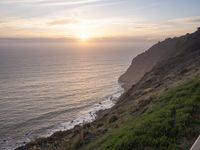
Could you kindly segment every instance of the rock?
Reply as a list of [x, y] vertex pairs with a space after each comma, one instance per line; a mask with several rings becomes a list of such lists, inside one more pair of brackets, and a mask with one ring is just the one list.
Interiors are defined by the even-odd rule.
[[109, 123], [112, 123], [116, 121], [117, 119], [118, 121], [118, 117], [114, 115], [109, 119]]
[[105, 133], [109, 130], [105, 128], [100, 128], [102, 129], [98, 129], [97, 132], [104, 134]]
[[103, 123], [99, 123], [98, 125], [97, 123], [97, 128], [104, 126], [103, 125]]

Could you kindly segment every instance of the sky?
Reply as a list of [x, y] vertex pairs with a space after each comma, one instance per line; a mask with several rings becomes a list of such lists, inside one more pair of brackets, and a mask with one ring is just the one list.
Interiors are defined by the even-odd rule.
[[80, 39], [84, 40], [90, 38], [97, 38], [136, 39], [157, 39], [172, 36], [178, 36], [186, 33], [195, 31], [198, 26], [200, 26], [200, 0], [0, 0], [0, 38], [28, 38], [34, 38], [40, 37], [51, 38], [63, 38]]

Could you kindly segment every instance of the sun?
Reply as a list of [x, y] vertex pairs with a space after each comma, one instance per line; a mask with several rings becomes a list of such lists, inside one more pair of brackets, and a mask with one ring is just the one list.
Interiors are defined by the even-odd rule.
[[82, 35], [78, 38], [82, 41], [87, 41], [90, 37], [87, 35]]

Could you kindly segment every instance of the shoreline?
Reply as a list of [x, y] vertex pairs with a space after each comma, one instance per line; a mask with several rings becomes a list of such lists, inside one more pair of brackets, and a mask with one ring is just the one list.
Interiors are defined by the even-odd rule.
[[58, 128], [58, 126], [54, 129], [50, 131], [49, 135], [45, 136], [48, 137], [52, 135], [57, 132], [70, 130], [74, 128], [77, 125], [83, 126], [85, 124], [90, 123], [96, 120], [98, 117], [99, 112], [112, 108], [116, 103], [118, 99], [124, 92], [123, 88], [120, 87], [120, 90], [119, 90], [114, 93], [107, 96], [103, 97], [104, 100], [91, 106], [91, 108], [86, 111], [81, 115], [75, 119], [73, 120], [62, 123]]
[[[117, 91], [109, 95], [103, 97], [104, 100], [100, 102], [95, 104], [89, 109], [84, 113], [77, 118], [73, 120], [65, 122], [57, 126], [53, 129], [49, 129], [46, 134], [40, 137], [38, 137], [34, 139], [28, 139], [27, 141], [23, 141], [20, 143], [16, 143], [16, 145], [11, 149], [16, 150], [21, 149], [21, 147], [23, 147], [30, 143], [43, 139], [52, 138], [50, 137], [57, 136], [57, 134], [67, 133], [71, 133], [78, 129], [83, 127], [85, 125], [95, 122], [99, 117], [104, 112], [109, 109], [113, 107], [116, 103], [120, 96], [124, 93], [124, 89], [119, 82], [118, 85]], [[10, 150], [9, 146], [8, 149]], [[7, 150], [6, 148], [5, 150]]]

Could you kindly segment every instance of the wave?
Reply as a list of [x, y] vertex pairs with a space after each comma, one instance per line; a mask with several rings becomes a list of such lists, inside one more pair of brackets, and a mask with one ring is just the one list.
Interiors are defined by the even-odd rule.
[[101, 99], [104, 99], [100, 102], [93, 105], [88, 109], [79, 113], [82, 114], [77, 118], [73, 120], [63, 123], [58, 126], [57, 126], [53, 129], [48, 130], [48, 131], [46, 136], [50, 136], [54, 133], [58, 131], [64, 131], [72, 129], [74, 126], [79, 125], [84, 125], [82, 124], [88, 123], [94, 121], [96, 117], [96, 113], [101, 110], [105, 110], [110, 108], [114, 106], [117, 100], [121, 95], [124, 91], [120, 86], [119, 89], [115, 92], [112, 94], [106, 96]]
[[[47, 128], [42, 128], [37, 131], [37, 132], [41, 132], [41, 133], [45, 131], [46, 132], [42, 135], [40, 137], [46, 137], [50, 136], [56, 132], [60, 131], [64, 131], [72, 129], [73, 127], [77, 125], [81, 125], [94, 121], [97, 115], [96, 114], [98, 111], [108, 109], [114, 106], [117, 100], [121, 95], [124, 91], [121, 87], [120, 85], [115, 92], [109, 95], [103, 97], [101, 101], [90, 106], [85, 110], [80, 111], [79, 115], [80, 116], [76, 118], [66, 122], [60, 124], [56, 126], [52, 126]], [[18, 147], [21, 146], [22, 146], [31, 141], [34, 140], [39, 137], [34, 137], [32, 132], [30, 132], [23, 136], [20, 140], [15, 141], [14, 145], [12, 139], [7, 139], [4, 148], [4, 150], [13, 150]], [[46, 115], [45, 118], [47, 117]], [[34, 120], [29, 120], [32, 121]], [[77, 109], [79, 109], [78, 107]]]

